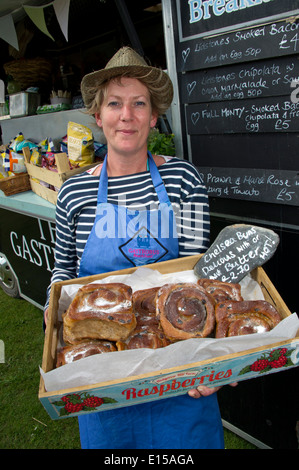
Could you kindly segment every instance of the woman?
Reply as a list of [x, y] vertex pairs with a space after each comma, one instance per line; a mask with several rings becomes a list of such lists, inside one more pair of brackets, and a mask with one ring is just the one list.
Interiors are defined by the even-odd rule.
[[[57, 202], [56, 257], [52, 282], [117, 270], [199, 253], [207, 249], [209, 241], [209, 209], [206, 191], [194, 166], [185, 160], [151, 155], [147, 150], [147, 140], [150, 129], [155, 126], [159, 115], [165, 112], [172, 102], [173, 90], [169, 77], [160, 69], [148, 66], [136, 52], [129, 48], [121, 48], [103, 69], [83, 77], [81, 87], [83, 99], [90, 114], [94, 115], [97, 123], [103, 130], [107, 140], [107, 154], [103, 164], [98, 166], [93, 172], [85, 172], [66, 181], [60, 191]], [[128, 448], [159, 449], [223, 448], [223, 433], [215, 389], [203, 388], [190, 391], [187, 395], [119, 409], [79, 416], [79, 426], [82, 447], [112, 449]], [[150, 249], [140, 251], [140, 240]], [[192, 399], [202, 396], [200, 400]]]

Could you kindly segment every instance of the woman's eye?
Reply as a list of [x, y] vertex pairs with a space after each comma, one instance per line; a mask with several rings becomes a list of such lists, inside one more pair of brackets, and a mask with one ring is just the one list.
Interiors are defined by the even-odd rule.
[[[123, 103], [116, 100], [110, 100], [112, 101], [108, 101], [107, 106], [110, 107], [121, 107]], [[145, 101], [139, 100], [135, 101], [137, 102], [132, 102], [132, 104], [130, 105], [137, 107], [145, 107], [146, 105]]]
[[109, 103], [108, 101], [108, 106], [113, 107], [119, 106], [119, 102], [115, 101], [110, 101]]

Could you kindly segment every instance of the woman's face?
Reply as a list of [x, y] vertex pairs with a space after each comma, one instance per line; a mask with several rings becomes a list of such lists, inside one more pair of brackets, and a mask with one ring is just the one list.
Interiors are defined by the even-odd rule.
[[124, 155], [147, 149], [147, 140], [150, 128], [155, 126], [157, 121], [157, 117], [152, 111], [149, 92], [147, 87], [138, 80], [134, 78], [123, 77], [120, 83], [113, 81], [108, 84], [106, 96], [99, 112], [95, 114], [97, 124], [102, 128], [107, 140], [108, 148], [108, 152], [113, 151]]

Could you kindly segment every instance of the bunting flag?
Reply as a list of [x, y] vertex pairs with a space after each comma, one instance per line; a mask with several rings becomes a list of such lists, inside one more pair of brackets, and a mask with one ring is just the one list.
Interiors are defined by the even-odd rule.
[[[57, 20], [66, 40], [68, 41], [68, 24], [69, 16], [70, 0], [54, 0], [43, 6], [34, 6], [22, 5], [25, 11], [37, 28], [54, 41], [55, 40], [48, 30], [45, 19], [44, 10], [49, 7], [53, 6]], [[0, 17], [0, 38], [7, 42], [17, 50], [19, 51], [19, 47], [18, 40], [14, 24], [12, 14]]]
[[54, 41], [55, 41], [53, 37], [49, 32], [46, 25], [44, 13], [44, 9], [50, 6], [53, 2], [50, 3], [50, 4], [42, 6], [31, 6], [23, 5], [23, 7], [27, 14], [35, 25], [39, 29], [46, 35], [52, 39]]
[[69, 12], [70, 0], [54, 0], [53, 5], [58, 22], [67, 42], [68, 40], [68, 18]]
[[12, 46], [17, 50], [19, 50], [18, 40], [14, 24], [13, 18], [11, 14], [1, 17], [0, 18], [0, 37]]

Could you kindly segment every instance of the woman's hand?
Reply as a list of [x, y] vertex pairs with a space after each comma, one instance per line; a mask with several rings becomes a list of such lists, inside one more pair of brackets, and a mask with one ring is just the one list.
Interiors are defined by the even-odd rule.
[[[218, 391], [222, 388], [222, 386], [216, 387], [199, 386], [195, 389], [193, 389], [188, 392], [188, 395], [193, 398], [197, 399], [203, 396], [208, 396]], [[236, 381], [235, 383], [228, 384], [233, 387], [237, 386], [238, 384]]]

